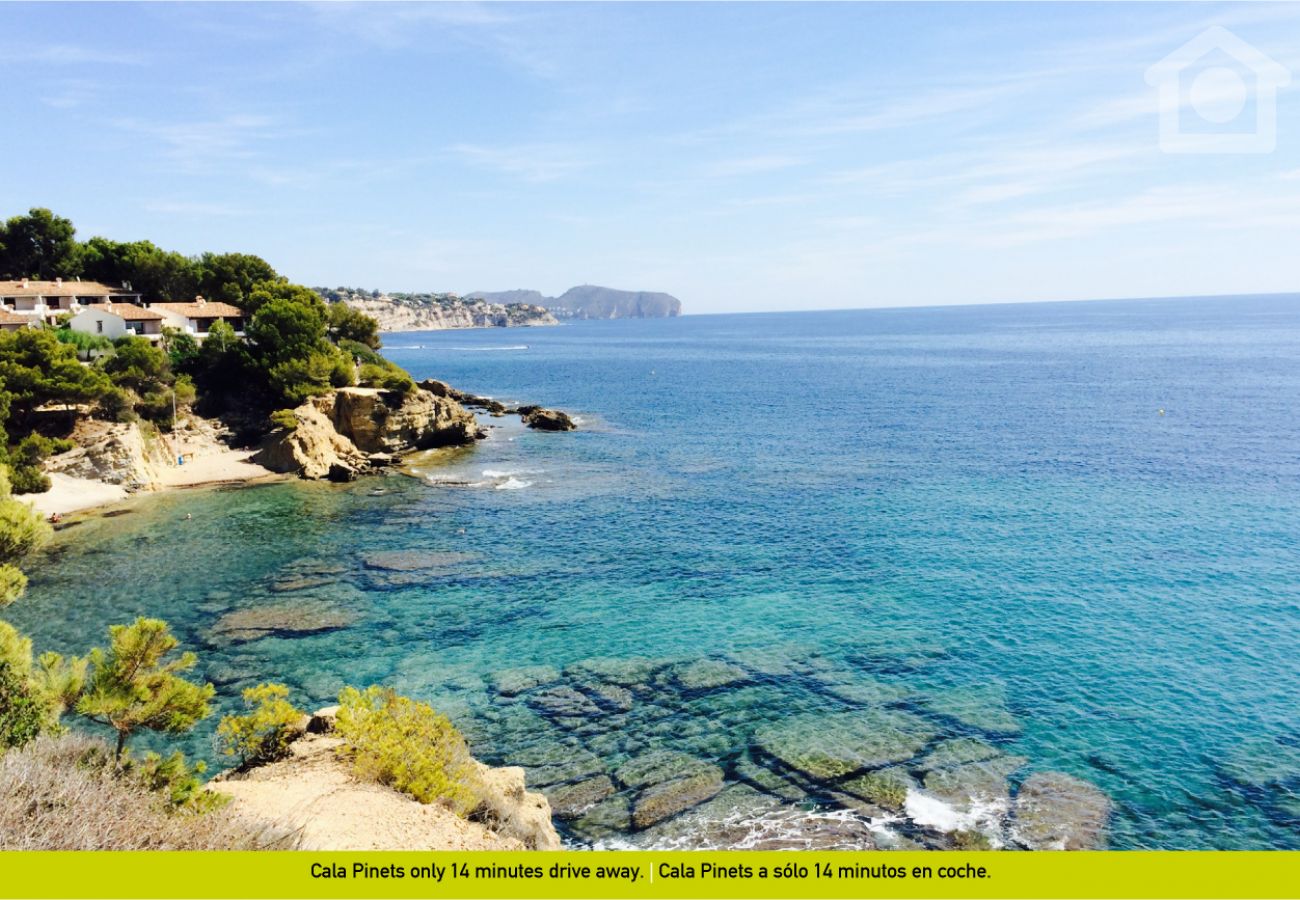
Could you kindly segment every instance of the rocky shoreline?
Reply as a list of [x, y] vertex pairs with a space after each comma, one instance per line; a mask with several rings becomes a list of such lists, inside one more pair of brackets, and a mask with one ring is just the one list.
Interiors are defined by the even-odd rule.
[[[725, 654], [693, 659], [643, 657], [582, 659], [564, 666], [530, 665], [475, 679], [472, 724], [489, 747], [499, 742], [522, 771], [507, 794], [523, 798], [523, 773], [542, 797], [571, 845], [586, 846], [909, 849], [1093, 849], [1105, 847], [1112, 802], [1100, 789], [1068, 774], [1041, 770], [1011, 747], [1021, 725], [1000, 691], [987, 687], [920, 690], [894, 676], [933, 663], [935, 648], [889, 641], [844, 660], [832, 660], [811, 649]], [[515, 414], [533, 428], [566, 430], [574, 425], [565, 414], [532, 406], [513, 407], [429, 379], [410, 392], [344, 387], [293, 409], [294, 425], [270, 434], [254, 459], [269, 470], [342, 482], [392, 465], [405, 453], [432, 447], [469, 445], [484, 435], [472, 408], [493, 417]], [[304, 559], [266, 583], [264, 596], [205, 600], [212, 617], [204, 643], [225, 651], [266, 639], [289, 640], [353, 627], [362, 614], [342, 597], [352, 591], [398, 589], [461, 573], [480, 558], [474, 552], [399, 548], [366, 550], [354, 559]], [[341, 785], [323, 738], [308, 731], [295, 750], [296, 765], [223, 780], [272, 804], [290, 782], [303, 796], [303, 809], [315, 809]], [[753, 722], [750, 693], [791, 690], [820, 698], [779, 718]], [[258, 675], [230, 662], [212, 666], [205, 676], [225, 690]], [[458, 687], [430, 672], [428, 683], [454, 699]], [[719, 736], [743, 725], [749, 737], [737, 747]], [[389, 835], [375, 839], [409, 847], [408, 839]]]
[[276, 473], [296, 474], [304, 478], [348, 482], [362, 474], [390, 467], [404, 454], [441, 447], [469, 445], [487, 436], [468, 407], [477, 407], [494, 416], [517, 414], [528, 428], [549, 431], [572, 431], [577, 425], [563, 412], [532, 406], [509, 408], [495, 400], [461, 392], [440, 381], [426, 380], [411, 392], [355, 387], [340, 388], [329, 394], [313, 397], [292, 411], [294, 426], [282, 426], [268, 435], [252, 461]]

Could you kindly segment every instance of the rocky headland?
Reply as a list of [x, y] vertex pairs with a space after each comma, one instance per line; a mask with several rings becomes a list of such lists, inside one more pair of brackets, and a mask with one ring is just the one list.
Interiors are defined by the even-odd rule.
[[478, 807], [466, 819], [437, 804], [424, 804], [383, 785], [358, 779], [339, 752], [345, 742], [333, 734], [336, 708], [328, 708], [303, 721], [294, 736], [286, 759], [221, 774], [209, 783], [209, 788], [232, 798], [227, 813], [247, 827], [272, 834], [291, 835], [296, 848], [309, 850], [552, 850], [561, 848], [546, 797], [526, 790], [523, 769], [508, 767], [494, 768], [475, 762], [483, 789]]

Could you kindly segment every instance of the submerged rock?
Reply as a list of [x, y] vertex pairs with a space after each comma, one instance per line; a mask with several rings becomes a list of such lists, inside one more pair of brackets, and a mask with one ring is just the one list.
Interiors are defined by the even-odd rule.
[[865, 709], [857, 712], [821, 715], [809, 714], [796, 716], [761, 728], [755, 733], [755, 744], [764, 753], [790, 769], [815, 782], [831, 781], [862, 770], [879, 768], [910, 759], [936, 735], [934, 727], [920, 718], [901, 711], [877, 709]]
[[337, 630], [348, 627], [356, 621], [356, 616], [339, 609], [314, 603], [286, 602], [241, 609], [223, 615], [212, 627], [210, 635], [224, 643], [242, 643], [268, 636], [295, 637]]
[[469, 552], [414, 549], [366, 552], [360, 556], [366, 568], [391, 572], [418, 572], [441, 569], [476, 560], [479, 555]]
[[492, 675], [492, 685], [500, 695], [512, 697], [538, 687], [556, 682], [559, 678], [559, 673], [554, 667], [543, 665], [522, 667], [498, 671]]
[[990, 734], [1016, 734], [1023, 727], [1007, 708], [1005, 690], [996, 686], [982, 686], [952, 689], [935, 693], [923, 699], [921, 705], [934, 714], [951, 718], [962, 724]]
[[657, 826], [650, 831], [655, 845], [667, 849], [713, 850], [869, 850], [877, 845], [869, 821], [845, 811], [823, 812], [790, 805], [742, 786], [733, 786], [724, 789], [720, 794], [671, 821]]
[[561, 685], [543, 690], [531, 695], [528, 701], [536, 710], [552, 718], [578, 719], [599, 715], [602, 711], [589, 697], [569, 686]]
[[283, 593], [295, 592], [325, 587], [336, 583], [337, 579], [326, 575], [303, 575], [295, 577], [282, 578], [271, 583], [268, 587], [272, 592]]
[[915, 780], [900, 768], [890, 767], [861, 775], [844, 782], [838, 786], [841, 792], [892, 812], [901, 811], [905, 805], [908, 792], [916, 787]]
[[627, 787], [640, 788], [671, 780], [693, 776], [715, 768], [712, 764], [678, 751], [670, 750], [656, 750], [632, 759], [620, 767], [615, 773], [616, 780]]
[[632, 813], [632, 824], [634, 828], [645, 829], [693, 807], [717, 795], [723, 788], [723, 772], [714, 765], [699, 774], [654, 785], [642, 791], [633, 804]]
[[607, 658], [586, 658], [565, 668], [564, 675], [572, 680], [579, 681], [591, 678], [607, 683], [631, 688], [646, 685], [662, 663], [643, 657]]
[[1015, 799], [1012, 832], [1017, 840], [1029, 849], [1053, 849], [1076, 850], [1103, 849], [1106, 843], [1106, 832], [1112, 808], [1110, 798], [1094, 785], [1064, 773], [1045, 772], [1032, 774], [1023, 782]]
[[918, 763], [917, 768], [925, 772], [992, 759], [1001, 755], [1002, 751], [980, 739], [967, 737], [941, 741]]
[[1234, 749], [1220, 764], [1220, 768], [1229, 778], [1246, 787], [1254, 789], [1276, 789], [1291, 785], [1300, 791], [1300, 744], [1285, 744], [1273, 738], [1262, 738], [1245, 743]]
[[682, 689], [690, 691], [715, 689], [745, 681], [748, 677], [747, 672], [739, 667], [723, 661], [710, 659], [702, 659], [677, 668], [674, 679]]
[[793, 782], [746, 756], [741, 756], [734, 765], [734, 773], [744, 782], [763, 792], [787, 802], [795, 803], [802, 801], [808, 794]]
[[1027, 757], [1002, 755], [989, 759], [929, 771], [924, 778], [924, 787], [929, 792], [963, 807], [979, 801], [1006, 801], [1011, 794], [1007, 777], [1028, 763]]
[[613, 795], [616, 791], [614, 784], [607, 775], [601, 774], [583, 781], [553, 786], [544, 791], [550, 802], [554, 815], [562, 819], [574, 819], [583, 815], [598, 803]]
[[857, 673], [825, 672], [818, 675], [817, 680], [822, 691], [848, 703], [859, 705], [880, 705], [897, 702], [907, 697], [912, 692], [901, 685]]
[[626, 833], [631, 827], [631, 806], [627, 797], [620, 795], [614, 795], [596, 804], [577, 819], [571, 823], [570, 828], [581, 837], [587, 840], [596, 840]]

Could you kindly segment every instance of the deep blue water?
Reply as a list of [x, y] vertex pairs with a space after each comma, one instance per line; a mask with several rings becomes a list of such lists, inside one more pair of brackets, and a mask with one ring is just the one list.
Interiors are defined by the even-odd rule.
[[[892, 686], [902, 708], [938, 710], [958, 698], [975, 712], [937, 720], [947, 734], [976, 733], [1029, 761], [1021, 772], [1063, 770], [1098, 785], [1113, 798], [1112, 847], [1300, 848], [1300, 297], [1235, 298], [719, 316], [388, 336], [386, 354], [413, 373], [505, 400], [553, 405], [581, 416], [582, 430], [567, 435], [523, 431], [516, 418], [490, 419], [492, 437], [471, 450], [433, 453], [413, 464], [422, 478], [378, 477], [347, 486], [300, 484], [170, 495], [66, 531], [10, 617], [44, 648], [85, 649], [108, 624], [146, 613], [166, 617], [194, 649], [229, 707], [241, 687], [269, 678], [288, 681], [303, 705], [324, 704], [343, 683], [387, 682], [450, 713], [484, 759], [536, 767], [572, 752], [606, 772], [647, 749], [670, 747], [722, 766], [736, 782], [763, 726], [854, 710], [827, 685]], [[629, 713], [606, 710], [578, 726], [526, 697], [499, 693], [503, 669], [646, 656], [659, 668]], [[284, 602], [323, 603], [356, 619], [350, 628], [230, 644], [210, 631], [231, 610]], [[739, 664], [746, 679], [720, 690], [688, 690], [670, 673], [704, 657]], [[364, 554], [395, 550], [473, 553], [413, 571], [375, 570]], [[271, 590], [296, 574], [321, 583], [299, 591]], [[208, 752], [208, 728], [189, 741], [191, 752]], [[633, 843], [670, 839], [662, 829], [631, 837]]]

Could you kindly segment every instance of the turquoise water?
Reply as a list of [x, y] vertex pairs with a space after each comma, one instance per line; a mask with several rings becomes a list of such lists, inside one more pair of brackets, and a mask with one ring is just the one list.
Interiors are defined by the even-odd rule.
[[[974, 734], [1028, 761], [1011, 782], [1035, 771], [1065, 771], [1101, 787], [1114, 801], [1110, 845], [1125, 848], [1300, 848], [1300, 314], [1295, 297], [1243, 298], [729, 316], [389, 336], [386, 353], [414, 373], [502, 399], [558, 406], [582, 417], [579, 433], [541, 434], [483, 415], [492, 436], [471, 450], [433, 453], [412, 462], [417, 477], [391, 476], [344, 486], [296, 484], [167, 495], [67, 530], [33, 573], [29, 596], [6, 613], [44, 649], [83, 650], [111, 624], [143, 613], [165, 617], [198, 653], [226, 708], [244, 686], [269, 677], [290, 683], [303, 705], [327, 703], [343, 683], [387, 682], [448, 712], [489, 762], [524, 764], [537, 784], [566, 766], [582, 776], [611, 771], [648, 749], [671, 748], [723, 769], [728, 785], [751, 781], [765, 727], [818, 722], [887, 703], [924, 718], [940, 737]], [[570, 840], [661, 844], [689, 837], [690, 817], [646, 831], [582, 820], [562, 826]], [[219, 631], [232, 612], [271, 606], [289, 626], [322, 621], [342, 627], [244, 640]], [[634, 690], [594, 698], [591, 659], [614, 658]], [[712, 688], [689, 663], [725, 660], [735, 680]], [[554, 667], [534, 690], [514, 693], [527, 666]], [[187, 748], [211, 756], [210, 726], [195, 733]], [[695, 816], [724, 812], [731, 790]]]

